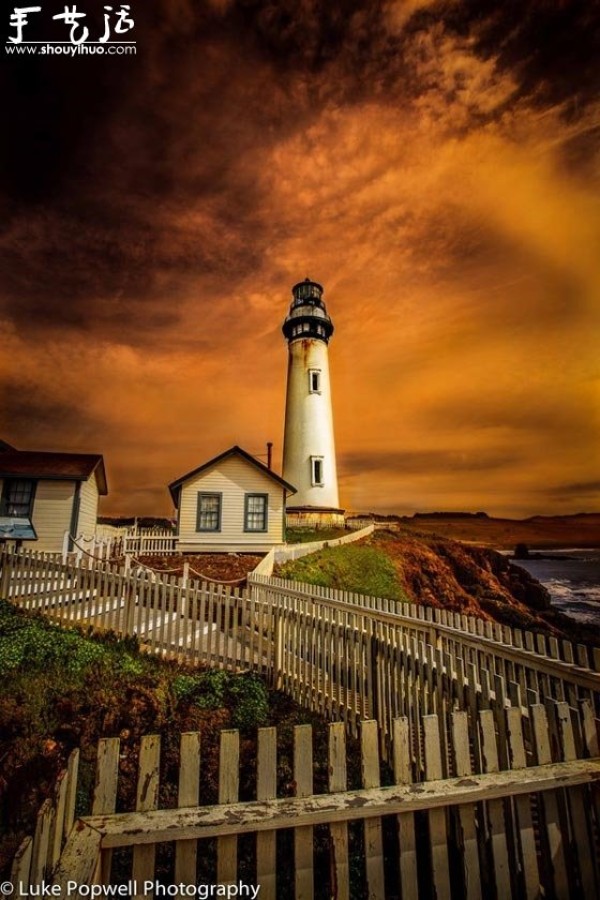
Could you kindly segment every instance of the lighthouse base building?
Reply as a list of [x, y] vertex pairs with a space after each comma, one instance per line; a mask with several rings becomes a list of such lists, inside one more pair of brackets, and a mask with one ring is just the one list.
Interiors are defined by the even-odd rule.
[[292, 287], [293, 299], [283, 326], [283, 332], [288, 342], [288, 366], [282, 478], [296, 487], [297, 492], [286, 509], [287, 524], [291, 527], [311, 527], [344, 526], [344, 510], [339, 507], [339, 501], [328, 355], [328, 343], [334, 329], [322, 298], [323, 290], [321, 285], [307, 279]]

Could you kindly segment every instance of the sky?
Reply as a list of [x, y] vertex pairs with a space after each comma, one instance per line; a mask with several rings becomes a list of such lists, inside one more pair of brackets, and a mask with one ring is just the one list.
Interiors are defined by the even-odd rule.
[[[600, 510], [600, 12], [590, 0], [362, 0], [131, 0], [136, 56], [4, 57], [2, 70], [3, 134], [0, 146], [0, 436], [21, 449], [102, 452], [110, 490], [99, 511], [106, 515], [165, 515], [172, 511], [166, 484], [235, 443], [258, 455], [273, 440], [276, 467], [281, 461], [287, 349], [281, 331], [294, 283], [308, 276], [322, 283], [335, 328], [330, 357], [341, 504], [351, 510], [405, 513], [466, 509], [513, 517]], [[103, 4], [79, 0], [93, 22]], [[39, 0], [47, 17], [65, 4]]]

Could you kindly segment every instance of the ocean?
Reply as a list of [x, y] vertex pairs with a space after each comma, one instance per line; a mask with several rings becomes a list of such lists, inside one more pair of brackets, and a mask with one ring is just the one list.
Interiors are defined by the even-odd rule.
[[532, 553], [540, 553], [559, 558], [549, 559], [513, 560], [514, 564], [521, 566], [544, 585], [550, 593], [553, 606], [573, 618], [583, 622], [592, 622], [600, 625], [600, 549], [565, 549], [563, 550], [531, 550]]

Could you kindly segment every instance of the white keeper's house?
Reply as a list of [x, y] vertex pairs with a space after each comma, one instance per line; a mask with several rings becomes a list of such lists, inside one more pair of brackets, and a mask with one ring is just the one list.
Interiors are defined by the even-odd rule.
[[99, 454], [84, 454], [19, 450], [0, 440], [0, 520], [30, 520], [36, 537], [27, 541], [26, 547], [47, 552], [62, 552], [65, 534], [91, 536], [95, 534], [98, 511], [99, 496], [108, 494], [103, 457]]
[[253, 456], [238, 446], [234, 446], [172, 482], [168, 487], [177, 510], [178, 552], [265, 552], [285, 542], [285, 509], [287, 497], [295, 493], [295, 488]]

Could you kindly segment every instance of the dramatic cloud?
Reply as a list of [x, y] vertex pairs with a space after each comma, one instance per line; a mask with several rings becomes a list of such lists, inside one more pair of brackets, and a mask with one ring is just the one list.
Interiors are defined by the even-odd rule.
[[345, 0], [326, 4], [312, 0], [155, 0], [135, 6], [137, 57], [5, 58], [5, 121], [11, 125], [2, 144], [0, 261], [1, 417], [4, 438], [21, 447], [105, 452], [110, 490], [103, 512], [168, 513], [166, 482], [235, 442], [259, 454], [269, 438], [281, 447], [286, 363], [280, 328], [293, 282], [307, 275], [322, 280], [335, 326], [331, 357], [342, 501], [350, 508], [395, 511], [472, 508], [511, 515], [598, 508], [600, 272], [600, 114], [597, 58], [598, 16], [593, 4], [577, 0], [492, 3], [485, 0]]

